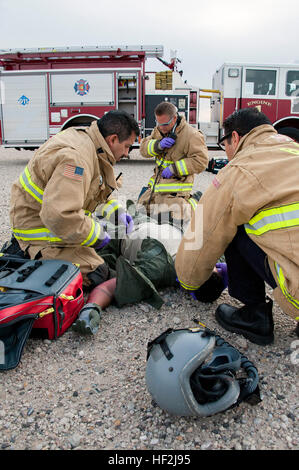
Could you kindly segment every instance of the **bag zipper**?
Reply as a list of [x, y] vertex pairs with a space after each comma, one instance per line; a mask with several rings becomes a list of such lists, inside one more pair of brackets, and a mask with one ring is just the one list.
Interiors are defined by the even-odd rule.
[[[8, 318], [16, 315], [21, 312], [16, 312], [11, 314], [7, 316], [0, 319], [0, 327], [2, 322]], [[22, 305], [32, 302], [32, 299], [28, 299], [28, 300], [23, 302]], [[0, 314], [1, 312], [1, 311], [6, 309], [7, 308], [13, 307], [16, 305], [12, 305], [9, 307], [7, 307], [0, 309]], [[38, 298], [41, 299], [45, 297], [43, 294], [42, 296]], [[46, 304], [44, 305], [53, 305], [50, 303]], [[34, 315], [39, 315], [37, 314], [32, 314]], [[27, 314], [30, 315], [32, 315], [31, 314]], [[48, 297], [50, 297], [49, 295]], [[34, 300], [36, 300], [35, 298]], [[38, 305], [37, 303], [36, 305]]]
[[46, 315], [50, 314], [50, 313], [54, 312], [54, 308], [52, 307], [51, 307], [47, 309], [42, 312], [41, 311], [38, 315], [38, 318], [42, 318]]
[[[29, 315], [24, 315], [16, 318], [10, 322], [9, 326], [19, 321], [25, 319], [30, 319], [34, 318], [36, 319], [38, 318], [38, 314], [27, 314]], [[0, 330], [2, 326], [8, 326], [7, 324], [3, 324], [5, 325], [0, 325]]]

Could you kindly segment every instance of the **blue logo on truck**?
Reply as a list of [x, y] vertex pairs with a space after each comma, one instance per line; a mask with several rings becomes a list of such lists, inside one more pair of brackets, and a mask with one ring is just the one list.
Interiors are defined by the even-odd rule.
[[29, 104], [30, 99], [24, 95], [22, 95], [18, 100], [19, 104], [25, 106], [28, 104]]
[[80, 79], [75, 83], [74, 88], [75, 92], [79, 95], [82, 96], [88, 93], [90, 88], [90, 87], [89, 83], [85, 80], [84, 79]]

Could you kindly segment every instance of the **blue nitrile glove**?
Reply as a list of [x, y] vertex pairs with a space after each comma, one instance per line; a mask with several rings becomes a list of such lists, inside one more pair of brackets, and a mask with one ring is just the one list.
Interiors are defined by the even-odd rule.
[[[227, 267], [226, 263], [216, 263], [216, 269], [217, 273], [215, 278], [215, 272], [214, 270], [211, 276], [202, 286], [195, 290], [186, 290], [181, 284], [181, 290], [189, 293], [193, 299], [203, 302], [212, 302], [218, 299], [224, 289], [228, 286], [228, 282]], [[222, 280], [222, 285], [220, 284]], [[220, 278], [221, 280], [219, 284]]]
[[224, 290], [227, 286], [228, 288], [228, 281], [227, 264], [225, 263], [216, 263], [216, 267], [217, 271], [221, 276], [223, 280], [224, 286]]
[[101, 230], [100, 237], [97, 241], [93, 247], [94, 249], [99, 250], [105, 247], [111, 240], [111, 238], [107, 231], [107, 223], [101, 220], [99, 222], [101, 226]]
[[166, 137], [162, 139], [161, 139], [159, 143], [160, 148], [162, 149], [166, 149], [170, 148], [175, 144], [175, 140], [170, 137]]
[[193, 299], [197, 300], [196, 295], [195, 297], [195, 292], [197, 291], [193, 291], [185, 289], [181, 284], [178, 278], [176, 276], [176, 280], [179, 285], [181, 291], [186, 293], [190, 294]]
[[161, 175], [163, 178], [167, 178], [168, 179], [173, 177], [174, 175], [174, 174], [170, 167], [169, 166], [167, 167], [163, 170]]
[[110, 235], [106, 232], [105, 233], [104, 238], [100, 240], [95, 244], [94, 248], [97, 250], [99, 250], [105, 247], [111, 240], [111, 239]]
[[129, 234], [131, 233], [134, 227], [134, 221], [131, 215], [125, 212], [124, 212], [120, 214], [118, 218], [119, 222], [120, 223], [126, 226], [126, 233]]

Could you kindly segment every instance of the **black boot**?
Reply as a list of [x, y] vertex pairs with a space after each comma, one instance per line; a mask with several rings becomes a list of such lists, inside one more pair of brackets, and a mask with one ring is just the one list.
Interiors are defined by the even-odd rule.
[[240, 308], [234, 307], [227, 304], [223, 304], [219, 305], [215, 313], [216, 319], [221, 326], [227, 330], [234, 333], [241, 334], [252, 342], [261, 345], [266, 345], [272, 343], [274, 340], [274, 328], [272, 312], [273, 301], [268, 298], [268, 302], [252, 305], [246, 305]]

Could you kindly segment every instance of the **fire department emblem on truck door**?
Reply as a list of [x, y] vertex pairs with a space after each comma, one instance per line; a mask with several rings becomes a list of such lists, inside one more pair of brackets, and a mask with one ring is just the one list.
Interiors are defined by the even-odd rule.
[[82, 96], [88, 93], [90, 88], [90, 87], [89, 83], [85, 80], [83, 79], [81, 79], [76, 82], [75, 81], [74, 89], [75, 91], [78, 95]]
[[23, 106], [27, 106], [25, 105], [29, 104], [30, 99], [24, 95], [22, 95], [18, 100], [19, 104]]

